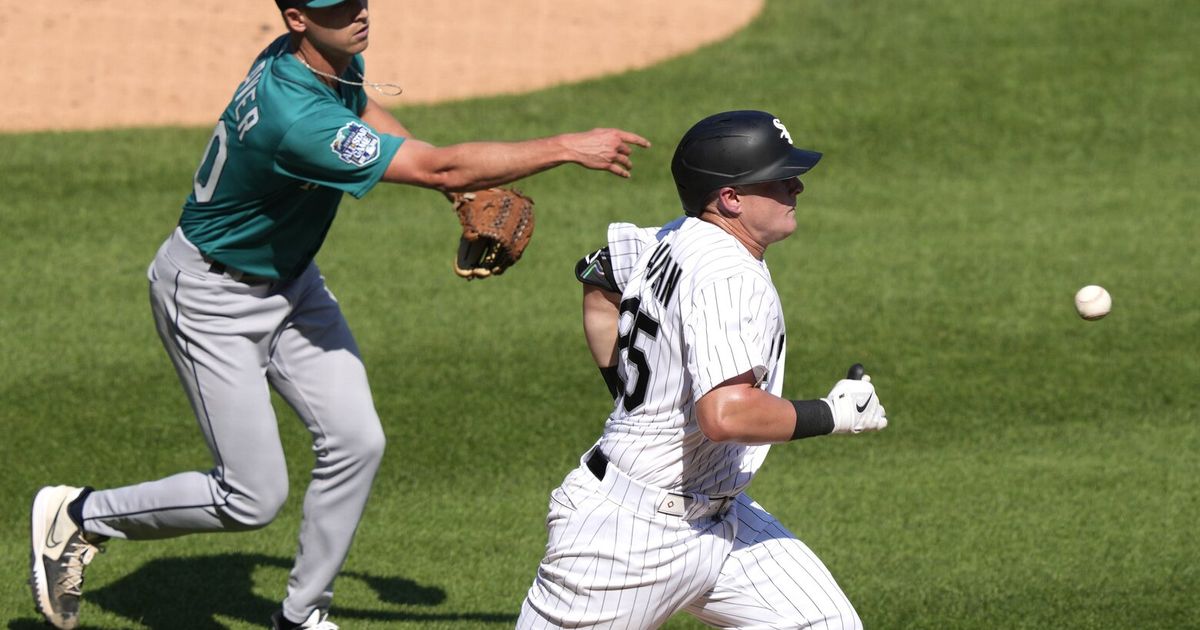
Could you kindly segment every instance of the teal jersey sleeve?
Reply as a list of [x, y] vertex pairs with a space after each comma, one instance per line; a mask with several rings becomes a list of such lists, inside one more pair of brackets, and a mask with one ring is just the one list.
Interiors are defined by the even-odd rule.
[[308, 112], [286, 131], [279, 145], [275, 158], [275, 168], [278, 173], [317, 184], [342, 190], [358, 198], [363, 196], [381, 179], [391, 160], [403, 142], [403, 138], [378, 133], [346, 108], [331, 104]]
[[[325, 84], [291, 54], [286, 34], [275, 41], [256, 58], [247, 76], [237, 88], [205, 148], [194, 179], [193, 193], [185, 202], [179, 223], [186, 237], [211, 259], [253, 275], [286, 278], [300, 274], [321, 248], [345, 192], [359, 198], [377, 184], [404, 139], [376, 132], [360, 118], [368, 100], [361, 86], [339, 84], [336, 90]], [[346, 74], [347, 80], [363, 75], [363, 59], [356, 56]]]
[[[403, 142], [403, 138], [378, 133], [358, 117], [367, 105], [367, 98], [362, 86], [339, 84], [335, 90], [319, 83], [315, 84], [317, 98], [312, 98], [312, 86], [303, 80], [313, 81], [312, 73], [293, 58], [284, 58], [279, 67], [281, 76], [300, 80], [281, 82], [281, 89], [291, 94], [279, 104], [291, 110], [283, 118], [291, 122], [288, 127], [280, 130], [282, 134], [274, 156], [274, 170], [278, 174], [344, 191], [358, 198], [366, 194], [381, 178], [392, 158]], [[346, 75], [362, 77], [365, 73], [365, 67], [361, 54], [354, 58]]]

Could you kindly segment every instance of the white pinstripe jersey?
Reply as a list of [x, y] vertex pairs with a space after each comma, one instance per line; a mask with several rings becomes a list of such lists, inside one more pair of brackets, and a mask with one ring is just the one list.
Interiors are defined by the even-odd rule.
[[721, 228], [695, 218], [684, 217], [659, 228], [642, 228], [626, 223], [611, 223], [607, 234], [615, 284], [622, 289], [617, 366], [624, 386], [606, 423], [599, 445], [612, 463], [628, 475], [650, 485], [673, 491], [725, 496], [736, 494], [746, 487], [766, 456], [770, 446], [749, 446], [731, 442], [717, 443], [705, 438], [697, 423], [693, 406], [705, 393], [732, 377], [752, 371], [763, 389], [776, 395], [781, 394], [786, 341], [784, 320], [778, 295], [765, 262], [755, 259], [741, 243]]

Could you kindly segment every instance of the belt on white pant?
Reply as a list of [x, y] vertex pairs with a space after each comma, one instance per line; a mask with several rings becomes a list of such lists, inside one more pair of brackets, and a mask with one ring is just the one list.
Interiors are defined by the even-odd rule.
[[598, 446], [584, 456], [583, 462], [589, 470], [601, 483], [603, 489], [614, 500], [640, 512], [655, 512], [672, 516], [688, 521], [711, 517], [719, 517], [726, 513], [736, 497], [725, 497], [709, 496], [696, 493], [675, 493], [644, 484], [630, 477], [609, 462]]

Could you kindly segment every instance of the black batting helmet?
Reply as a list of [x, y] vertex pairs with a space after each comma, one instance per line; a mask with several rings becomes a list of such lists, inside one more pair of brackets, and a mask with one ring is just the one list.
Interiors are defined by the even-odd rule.
[[767, 112], [751, 110], [728, 111], [707, 117], [694, 125], [682, 138], [675, 152], [671, 166], [673, 177], [685, 212], [693, 217], [699, 215], [712, 193], [722, 187], [782, 180], [806, 173], [821, 159], [822, 153], [795, 148], [787, 130], [777, 117]]

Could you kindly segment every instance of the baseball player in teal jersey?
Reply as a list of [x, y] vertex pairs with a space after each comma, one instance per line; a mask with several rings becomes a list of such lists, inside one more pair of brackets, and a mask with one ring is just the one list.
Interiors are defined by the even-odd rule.
[[346, 557], [384, 450], [384, 437], [356, 342], [314, 261], [345, 193], [361, 198], [381, 181], [422, 186], [446, 193], [498, 186], [568, 162], [628, 177], [632, 146], [650, 146], [643, 137], [617, 129], [598, 129], [518, 142], [473, 142], [441, 147], [414, 139], [400, 123], [366, 94], [363, 59], [369, 32], [368, 0], [276, 0], [288, 31], [259, 54], [237, 88], [208, 141], [177, 227], [166, 239], [148, 269], [151, 304], [159, 335], [183, 385], [213, 458], [213, 468], [105, 491], [73, 486], [48, 486], [36, 493], [31, 512], [31, 585], [36, 606], [53, 627], [74, 628], [78, 622], [84, 570], [107, 538], [143, 540], [206, 532], [251, 530], [270, 524], [285, 501], [289, 484], [269, 389], [274, 389], [289, 403], [311, 434], [316, 462], [303, 504], [298, 550], [281, 608], [272, 615], [273, 628], [336, 629], [327, 618], [335, 578]]

